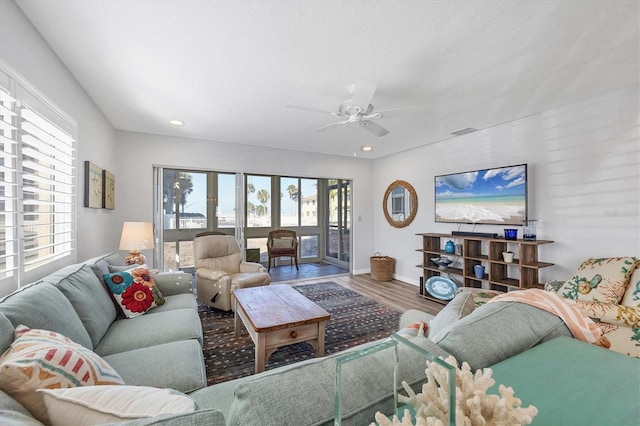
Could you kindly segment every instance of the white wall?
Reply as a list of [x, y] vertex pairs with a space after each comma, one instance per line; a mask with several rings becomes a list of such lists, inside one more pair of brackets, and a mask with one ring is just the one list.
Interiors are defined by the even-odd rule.
[[0, 59], [16, 71], [59, 107], [78, 122], [78, 160], [76, 173], [78, 205], [77, 213], [78, 261], [116, 249], [119, 236], [114, 236], [121, 225], [115, 222], [115, 214], [109, 210], [84, 208], [83, 203], [84, 161], [89, 160], [108, 170], [113, 170], [115, 158], [115, 133], [113, 128], [83, 89], [16, 5], [13, 1], [0, 0]]
[[353, 180], [353, 211], [352, 248], [354, 271], [368, 270], [369, 255], [373, 254], [374, 214], [373, 164], [371, 160], [281, 150], [199, 140], [120, 131], [116, 133], [118, 157], [116, 172], [116, 212], [119, 223], [126, 221], [152, 221], [152, 196], [152, 170], [154, 165], [169, 166], [178, 168], [266, 174], [273, 174], [317, 178], [340, 178]]
[[[556, 243], [540, 247], [540, 259], [557, 265], [542, 270], [540, 279], [567, 279], [581, 261], [589, 257], [626, 256], [640, 256], [640, 179], [639, 92], [636, 88], [617, 92], [525, 118], [381, 159], [375, 161], [375, 205], [380, 206], [387, 186], [396, 179], [406, 180], [414, 186], [419, 198], [417, 217], [408, 228], [397, 229], [388, 225], [380, 208], [375, 209], [375, 250], [397, 259], [395, 277], [417, 285], [421, 270], [415, 266], [421, 263], [421, 255], [414, 250], [422, 246], [416, 233], [431, 232], [447, 233], [458, 228], [456, 224], [434, 223], [434, 176], [491, 167], [527, 163], [529, 178], [529, 218], [538, 220], [538, 238], [552, 240]], [[479, 225], [475, 231], [502, 233], [503, 227]], [[463, 225], [461, 230], [472, 231], [473, 225]]]

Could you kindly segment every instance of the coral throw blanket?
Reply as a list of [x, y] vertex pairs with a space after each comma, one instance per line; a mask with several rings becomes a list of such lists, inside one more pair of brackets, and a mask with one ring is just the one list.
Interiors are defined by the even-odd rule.
[[488, 303], [502, 301], [511, 301], [523, 303], [539, 308], [555, 315], [562, 319], [575, 338], [590, 343], [597, 344], [601, 337], [602, 331], [592, 319], [582, 313], [575, 307], [571, 305], [572, 300], [562, 298], [556, 294], [539, 289], [526, 289], [528, 290], [515, 291], [499, 295], [489, 299]]

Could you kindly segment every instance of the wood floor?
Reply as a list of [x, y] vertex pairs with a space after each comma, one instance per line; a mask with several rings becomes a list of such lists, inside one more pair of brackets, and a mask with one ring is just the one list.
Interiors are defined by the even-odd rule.
[[[320, 263], [316, 264], [300, 264], [299, 270], [288, 265], [271, 267], [272, 284], [287, 284], [296, 285], [332, 281], [389, 307], [399, 312], [404, 312], [410, 309], [417, 309], [435, 315], [442, 309], [444, 305], [421, 298], [418, 294], [418, 287], [401, 281], [394, 280], [386, 282], [380, 282], [371, 279], [370, 274], [350, 275], [346, 269], [327, 264]], [[193, 268], [189, 269], [184, 268], [185, 272], [194, 273]]]
[[410, 309], [417, 309], [435, 315], [442, 309], [444, 305], [424, 299], [417, 295], [418, 291], [418, 287], [410, 284], [395, 280], [384, 282], [375, 281], [371, 279], [369, 274], [362, 274], [360, 275], [343, 275], [310, 279], [289, 281], [283, 283], [295, 285], [332, 281], [389, 307], [399, 312], [404, 312]]

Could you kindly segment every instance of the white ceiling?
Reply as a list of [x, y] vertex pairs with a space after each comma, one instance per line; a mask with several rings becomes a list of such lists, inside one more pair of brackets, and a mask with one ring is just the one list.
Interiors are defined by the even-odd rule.
[[[635, 0], [581, 0], [317, 1], [91, 0], [15, 0], [116, 129], [332, 154], [376, 158], [452, 137], [449, 132], [468, 127], [481, 129], [622, 88], [639, 86], [639, 2]], [[338, 120], [333, 116], [285, 107], [292, 104], [332, 112], [349, 97], [348, 84], [366, 79], [379, 85], [371, 103], [379, 110], [427, 104], [427, 108], [376, 120], [391, 133], [379, 138], [353, 125], [337, 126], [320, 133], [312, 130]], [[170, 118], [186, 121], [181, 128], [168, 124]], [[375, 147], [371, 153], [360, 152], [362, 144]]]

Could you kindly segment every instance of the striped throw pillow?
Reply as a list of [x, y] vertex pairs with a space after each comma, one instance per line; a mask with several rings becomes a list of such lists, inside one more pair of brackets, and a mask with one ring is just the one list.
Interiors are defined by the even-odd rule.
[[20, 324], [15, 331], [15, 339], [11, 346], [0, 358], [0, 389], [10, 395], [28, 409], [33, 416], [45, 424], [49, 423], [45, 405], [41, 394], [35, 389], [53, 389], [92, 385], [124, 385], [123, 381], [119, 374], [94, 352], [56, 332], [29, 328]]

